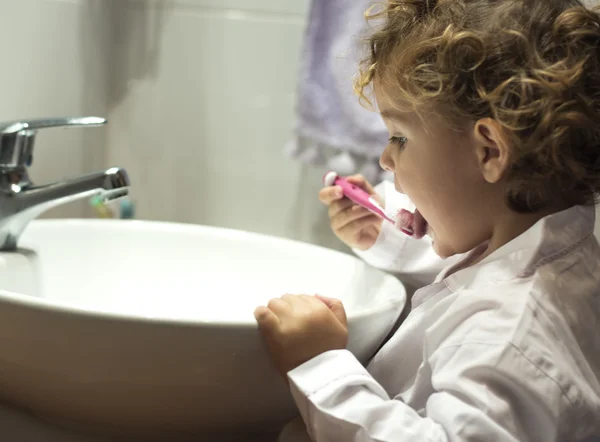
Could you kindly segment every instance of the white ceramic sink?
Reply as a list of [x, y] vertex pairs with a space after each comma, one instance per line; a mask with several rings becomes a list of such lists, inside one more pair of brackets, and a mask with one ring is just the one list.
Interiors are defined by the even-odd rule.
[[38, 220], [31, 223], [20, 240], [20, 251], [0, 254], [0, 399], [27, 409], [42, 418], [63, 425], [145, 438], [173, 440], [210, 434], [221, 435], [278, 428], [297, 413], [286, 386], [271, 367], [252, 314], [255, 307], [285, 293], [318, 293], [343, 300], [349, 319], [350, 349], [365, 363], [387, 335], [402, 310], [407, 295], [398, 279], [372, 268], [352, 256], [301, 243], [256, 234], [209, 227], [138, 221], [94, 220]]

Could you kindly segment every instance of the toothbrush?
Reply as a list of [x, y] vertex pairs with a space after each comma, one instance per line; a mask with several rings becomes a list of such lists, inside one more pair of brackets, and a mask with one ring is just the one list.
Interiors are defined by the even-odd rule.
[[323, 180], [324, 185], [327, 186], [338, 185], [343, 189], [344, 196], [373, 213], [393, 224], [400, 230], [407, 235], [412, 236], [413, 232], [411, 229], [400, 226], [396, 220], [396, 216], [388, 214], [379, 203], [364, 190], [343, 178], [338, 176], [336, 172], [331, 171], [324, 175]]
[[90, 205], [94, 208], [99, 217], [104, 218], [113, 218], [113, 212], [105, 205], [101, 196], [94, 196], [89, 201]]

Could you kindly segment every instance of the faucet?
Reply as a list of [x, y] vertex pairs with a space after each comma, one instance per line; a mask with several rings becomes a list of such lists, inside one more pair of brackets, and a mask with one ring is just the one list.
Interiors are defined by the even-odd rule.
[[127, 196], [130, 183], [127, 173], [124, 169], [114, 167], [98, 172], [64, 181], [38, 186], [34, 185], [29, 178], [28, 168], [32, 163], [35, 138], [38, 130], [59, 127], [92, 127], [106, 124], [106, 119], [95, 117], [65, 117], [0, 123], [0, 251], [14, 251], [17, 247], [18, 239], [30, 221], [49, 209], [79, 199], [101, 195], [105, 201]]

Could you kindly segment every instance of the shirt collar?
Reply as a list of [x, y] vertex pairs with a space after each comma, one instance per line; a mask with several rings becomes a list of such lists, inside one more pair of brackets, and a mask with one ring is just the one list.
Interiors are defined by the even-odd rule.
[[[522, 234], [492, 253], [476, 265], [459, 270], [444, 279], [447, 285], [452, 291], [479, 284], [530, 276], [539, 267], [555, 260], [577, 248], [581, 242], [594, 233], [595, 217], [595, 208], [591, 206], [574, 206], [563, 211], [552, 214], [543, 218]], [[461, 262], [465, 263], [479, 251], [475, 250]], [[447, 274], [449, 269], [441, 274]]]

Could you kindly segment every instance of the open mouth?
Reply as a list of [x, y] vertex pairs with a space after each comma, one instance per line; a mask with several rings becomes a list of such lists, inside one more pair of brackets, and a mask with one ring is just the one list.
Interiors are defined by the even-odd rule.
[[428, 223], [417, 208], [413, 214], [406, 209], [402, 209], [398, 212], [396, 224], [400, 230], [416, 239], [421, 239], [426, 235], [428, 228]]

